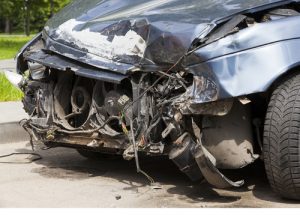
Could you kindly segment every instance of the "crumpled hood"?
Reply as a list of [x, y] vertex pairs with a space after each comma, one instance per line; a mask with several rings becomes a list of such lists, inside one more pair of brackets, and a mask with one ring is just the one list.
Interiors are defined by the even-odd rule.
[[[57, 53], [92, 65], [101, 67], [105, 69], [113, 69], [109, 64], [117, 62], [121, 64], [132, 65], [140, 68], [147, 65], [166, 66], [174, 64], [189, 48], [194, 39], [206, 31], [209, 24], [216, 20], [239, 12], [248, 9], [271, 3], [280, 2], [278, 0], [177, 0], [76, 0], [53, 17], [46, 25], [44, 32], [51, 41], [47, 43], [47, 48]], [[71, 49], [65, 49], [62, 47], [68, 47]]]

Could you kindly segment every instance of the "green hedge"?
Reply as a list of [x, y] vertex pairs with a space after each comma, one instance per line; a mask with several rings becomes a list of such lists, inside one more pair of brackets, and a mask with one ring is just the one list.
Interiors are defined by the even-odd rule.
[[14, 58], [17, 53], [32, 37], [20, 36], [10, 36], [0, 35], [0, 60]]

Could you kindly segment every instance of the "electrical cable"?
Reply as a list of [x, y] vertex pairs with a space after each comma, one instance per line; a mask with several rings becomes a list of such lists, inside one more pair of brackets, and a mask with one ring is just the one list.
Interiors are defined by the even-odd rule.
[[29, 155], [38, 156], [30, 161], [26, 162], [9, 162], [11, 161], [6, 162], [0, 161], [0, 163], [11, 164], [28, 164], [38, 160], [41, 160], [42, 158], [42, 156], [36, 153], [9, 153], [11, 154], [1, 155], [0, 154], [0, 159], [3, 158], [9, 157], [15, 155]]
[[150, 86], [140, 95], [134, 100], [127, 105], [123, 108], [122, 113], [123, 113], [131, 106], [138, 101], [148, 92], [163, 78], [174, 68], [176, 67], [185, 56], [184, 54], [183, 56], [179, 58], [177, 62], [172, 66], [160, 77]]
[[154, 179], [141, 169], [139, 163], [138, 150], [138, 146], [136, 145], [135, 136], [133, 129], [133, 123], [132, 119], [130, 119], [130, 123], [131, 133], [132, 138], [129, 137], [128, 132], [127, 134], [130, 141], [130, 142], [132, 141], [134, 152], [135, 161], [136, 165], [137, 173], [140, 173], [143, 174], [150, 182], [151, 187], [154, 183], [155, 185], [155, 183]]

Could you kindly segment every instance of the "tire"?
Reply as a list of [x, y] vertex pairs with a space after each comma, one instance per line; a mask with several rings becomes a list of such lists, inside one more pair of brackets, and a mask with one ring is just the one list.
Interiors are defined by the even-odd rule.
[[91, 151], [83, 149], [76, 149], [79, 154], [84, 157], [92, 160], [101, 160], [108, 159], [106, 160], [111, 159], [116, 159], [120, 158], [120, 156], [112, 154], [106, 154], [98, 152]]
[[284, 198], [298, 200], [300, 200], [300, 143], [299, 145], [300, 137], [300, 74], [291, 77], [285, 81], [273, 92], [268, 108], [265, 121], [264, 130], [263, 151], [266, 173], [271, 186], [273, 190]]

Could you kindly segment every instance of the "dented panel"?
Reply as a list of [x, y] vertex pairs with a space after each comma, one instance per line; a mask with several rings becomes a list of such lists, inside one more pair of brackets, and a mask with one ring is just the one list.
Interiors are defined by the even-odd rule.
[[[300, 45], [300, 39], [295, 38], [295, 39], [286, 40], [265, 45], [250, 49], [240, 52], [216, 58], [200, 64], [189, 67], [189, 71], [197, 76], [202, 77], [202, 74], [210, 74], [209, 79], [215, 84], [218, 91], [218, 96], [214, 97], [211, 97], [211, 101], [256, 93], [265, 92], [279, 77], [287, 72], [291, 69], [299, 66], [300, 60], [298, 52]], [[197, 100], [198, 94], [192, 94], [190, 95], [200, 103], [207, 102], [207, 99], [201, 101]]]
[[[114, 70], [114, 64], [118, 63], [134, 65], [139, 69], [152, 65], [164, 68], [177, 62], [189, 49], [193, 41], [197, 38], [209, 33], [215, 27], [219, 20], [225, 19], [235, 14], [249, 9], [256, 10], [267, 8], [269, 3], [276, 4], [286, 4], [291, 1], [266, 0], [256, 1], [252, 0], [244, 1], [237, 0], [217, 1], [199, 1], [195, 0], [191, 1], [169, 0], [160, 1], [156, 0], [148, 1], [133, 0], [111, 1], [85, 1], [84, 4], [77, 0], [62, 11], [47, 23], [44, 34], [46, 34], [52, 39], [58, 43], [62, 43], [85, 53], [90, 53], [86, 57], [92, 61], [96, 61], [101, 66], [103, 60], [107, 70], [108, 69]], [[51, 50], [63, 55], [69, 53], [62, 50], [55, 50], [48, 46]], [[113, 60], [111, 64], [106, 62]]]

